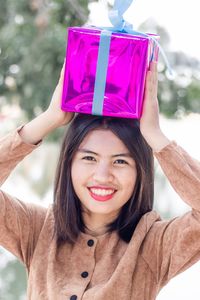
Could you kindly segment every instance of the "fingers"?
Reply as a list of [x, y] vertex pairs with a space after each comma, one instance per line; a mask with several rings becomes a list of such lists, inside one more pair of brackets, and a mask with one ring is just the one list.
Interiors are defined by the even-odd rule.
[[64, 61], [60, 74], [59, 83], [63, 83], [64, 78], [65, 66], [65, 61]]
[[155, 85], [153, 86], [157, 85], [158, 81], [157, 63], [158, 62], [151, 62], [149, 66], [149, 71], [147, 73], [147, 80], [149, 83], [149, 85]]
[[147, 72], [146, 77], [144, 101], [147, 97], [151, 102], [154, 101], [156, 98], [157, 100], [157, 92], [158, 82], [157, 67], [157, 63], [155, 62], [151, 62], [149, 66], [149, 70]]

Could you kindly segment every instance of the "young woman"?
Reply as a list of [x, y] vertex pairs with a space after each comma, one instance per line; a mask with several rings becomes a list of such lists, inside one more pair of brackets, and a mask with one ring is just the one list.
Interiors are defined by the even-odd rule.
[[[68, 123], [73, 119], [63, 142], [55, 180], [54, 203], [48, 209], [32, 204], [24, 203], [1, 191], [0, 196], [0, 244], [19, 258], [26, 266], [28, 273], [28, 300], [74, 300], [78, 299], [91, 300], [153, 300], [161, 289], [170, 279], [190, 266], [200, 259], [200, 165], [174, 142], [169, 141], [160, 129], [157, 99], [157, 77], [156, 64], [152, 63], [148, 72], [146, 82], [143, 113], [141, 121], [82, 115], [75, 116], [71, 113], [64, 113], [59, 109], [63, 78], [62, 74], [48, 109], [38, 117], [2, 139], [0, 143], [0, 180], [2, 184], [15, 166], [27, 155], [40, 145], [40, 141], [53, 130]], [[153, 201], [153, 152], [174, 188], [191, 207], [191, 211], [182, 216], [169, 221], [162, 221], [157, 213], [152, 211]]]

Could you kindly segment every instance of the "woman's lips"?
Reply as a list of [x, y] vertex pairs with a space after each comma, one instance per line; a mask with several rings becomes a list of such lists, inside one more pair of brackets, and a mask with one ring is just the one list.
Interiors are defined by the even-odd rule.
[[113, 198], [114, 194], [115, 194], [116, 190], [109, 188], [89, 187], [91, 188], [88, 188], [89, 191], [92, 198], [98, 201], [107, 201]]

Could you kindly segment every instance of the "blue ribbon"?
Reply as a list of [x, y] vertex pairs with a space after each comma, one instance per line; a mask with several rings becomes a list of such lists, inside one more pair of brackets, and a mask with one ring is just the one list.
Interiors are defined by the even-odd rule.
[[152, 54], [149, 62], [153, 61], [155, 45], [157, 45], [162, 55], [170, 75], [173, 75], [173, 72], [170, 66], [167, 58], [162, 48], [156, 39], [144, 33], [137, 31], [133, 30], [133, 25], [128, 22], [124, 20], [123, 15], [130, 6], [134, 0], [115, 0], [113, 8], [109, 13], [109, 18], [111, 23], [114, 27], [103, 27], [100, 37], [99, 50], [98, 55], [96, 76], [93, 100], [92, 110], [92, 114], [97, 115], [102, 115], [105, 90], [106, 82], [106, 78], [108, 65], [111, 36], [113, 32], [118, 32], [131, 34], [133, 35], [145, 37], [153, 40], [154, 44]]
[[125, 30], [126, 31], [125, 27], [126, 27], [132, 24], [130, 24], [123, 19], [123, 15], [127, 9], [128, 9], [133, 1], [134, 0], [116, 0], [114, 3], [113, 9], [109, 12], [109, 18], [114, 28], [114, 30], [118, 30], [121, 31]]

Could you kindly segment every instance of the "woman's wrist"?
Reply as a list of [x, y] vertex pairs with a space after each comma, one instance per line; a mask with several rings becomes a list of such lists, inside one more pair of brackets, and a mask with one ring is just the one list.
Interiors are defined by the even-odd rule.
[[146, 141], [149, 145], [152, 148], [153, 152], [158, 152], [160, 151], [169, 144], [170, 144], [171, 141], [168, 139], [160, 129], [158, 129], [151, 132], [149, 130], [149, 132], [148, 136], [144, 136], [144, 137]]
[[36, 144], [44, 138], [51, 132], [57, 128], [61, 126], [60, 122], [61, 121], [56, 118], [54, 118], [53, 114], [50, 114], [49, 111], [45, 111], [37, 117], [25, 125], [20, 131], [20, 135], [24, 142], [32, 144]]

